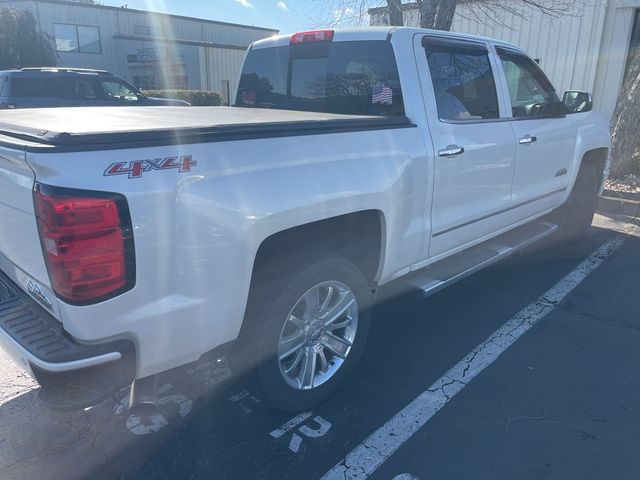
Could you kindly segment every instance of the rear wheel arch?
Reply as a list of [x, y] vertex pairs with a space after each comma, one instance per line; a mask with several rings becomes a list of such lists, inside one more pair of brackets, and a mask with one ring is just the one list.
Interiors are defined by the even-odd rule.
[[300, 252], [313, 252], [322, 251], [336, 254], [354, 263], [361, 271], [373, 289], [375, 288], [383, 258], [385, 236], [384, 231], [385, 227], [384, 216], [380, 210], [365, 210], [308, 223], [275, 233], [263, 240], [256, 253], [252, 272], [251, 289], [255, 286], [256, 275], [268, 265], [277, 262], [282, 258], [287, 258]]
[[255, 257], [246, 309], [236, 344], [229, 358], [232, 370], [236, 372], [246, 373], [255, 366], [248, 363], [245, 352], [254, 350], [262, 327], [260, 316], [255, 314], [254, 307], [262, 303], [261, 292], [268, 289], [274, 278], [287, 274], [294, 268], [294, 264], [303, 263], [307, 259], [311, 262], [321, 255], [332, 255], [352, 263], [362, 274], [366, 281], [369, 290], [373, 291], [377, 285], [376, 281], [382, 265], [385, 237], [384, 233], [385, 223], [383, 213], [378, 210], [366, 210], [308, 223], [278, 232], [268, 237], [260, 244]]

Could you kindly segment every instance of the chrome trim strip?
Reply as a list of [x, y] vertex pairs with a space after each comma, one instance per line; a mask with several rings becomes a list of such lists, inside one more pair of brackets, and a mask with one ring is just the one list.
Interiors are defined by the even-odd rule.
[[481, 217], [446, 229], [436, 233], [432, 233], [432, 238], [448, 233], [455, 230], [489, 218], [507, 212], [534, 202], [565, 191], [567, 190], [566, 186], [565, 188], [559, 189], [514, 205], [508, 208], [502, 209], [492, 213], [485, 215]]

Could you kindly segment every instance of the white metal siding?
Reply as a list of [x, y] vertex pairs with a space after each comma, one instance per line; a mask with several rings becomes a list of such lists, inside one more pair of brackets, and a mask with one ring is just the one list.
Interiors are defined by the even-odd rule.
[[[573, 89], [593, 92], [594, 107], [608, 117], [613, 113], [621, 84], [631, 32], [634, 10], [640, 7], [640, 0], [580, 0], [575, 3], [573, 13], [555, 18], [545, 15], [536, 8], [522, 9], [522, 15], [504, 13], [500, 18], [490, 18], [471, 5], [458, 7], [452, 26], [453, 31], [480, 35], [508, 41], [519, 46], [533, 58], [540, 59], [541, 66], [552, 82], [560, 95], [567, 90]], [[418, 10], [410, 6], [404, 10], [405, 25], [419, 26]], [[385, 11], [373, 10], [369, 18], [372, 25], [382, 25], [387, 21]]]
[[594, 104], [604, 115], [611, 116], [615, 108], [619, 92], [623, 79], [635, 10], [640, 8], [640, 0], [610, 0], [602, 35], [601, 54], [598, 60], [597, 72], [593, 89]]
[[201, 48], [200, 52], [202, 79], [203, 88], [222, 91], [223, 87], [222, 81], [225, 80], [229, 81], [231, 90], [237, 84], [245, 53], [244, 51], [218, 48]]
[[[540, 64], [560, 94], [566, 90], [572, 89], [593, 91], [601, 39], [606, 10], [606, 1], [598, 1], [588, 4], [577, 4], [573, 14], [552, 18], [533, 8], [524, 9], [520, 15], [506, 13], [497, 23], [475, 12], [471, 13], [468, 6], [462, 6], [458, 8], [452, 27], [453, 31], [482, 35], [508, 41], [517, 45], [528, 53], [533, 58], [540, 59]], [[480, 16], [480, 21], [475, 19], [475, 15]]]
[[[167, 71], [178, 70], [184, 72], [189, 78], [189, 88], [205, 88], [217, 90], [224, 87], [223, 81], [228, 81], [232, 88], [237, 82], [246, 48], [254, 41], [271, 36], [278, 31], [223, 23], [117, 8], [108, 8], [77, 4], [70, 4], [31, 0], [0, 0], [0, 6], [11, 6], [31, 11], [45, 34], [54, 39], [54, 23], [97, 26], [100, 30], [102, 54], [92, 54], [69, 52], [57, 52], [59, 66], [103, 69], [108, 70], [131, 81], [134, 75], [146, 75], [165, 66]], [[129, 63], [126, 55], [136, 55], [139, 49], [157, 49], [168, 49], [179, 56], [172, 67], [165, 63]], [[146, 33], [138, 27], [149, 27], [150, 31]]]

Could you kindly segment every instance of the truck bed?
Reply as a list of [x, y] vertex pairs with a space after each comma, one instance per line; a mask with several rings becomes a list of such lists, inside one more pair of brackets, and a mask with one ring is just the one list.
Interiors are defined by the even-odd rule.
[[196, 143], [332, 133], [410, 127], [411, 123], [407, 117], [388, 117], [358, 116], [270, 109], [227, 107], [79, 107], [30, 110], [3, 111], [0, 121], [0, 145], [16, 147], [30, 151], [66, 151], [129, 148], [187, 143]]

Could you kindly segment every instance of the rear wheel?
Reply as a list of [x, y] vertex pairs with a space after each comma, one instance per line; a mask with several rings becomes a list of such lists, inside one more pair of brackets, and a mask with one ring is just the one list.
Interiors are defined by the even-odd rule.
[[583, 164], [579, 171], [572, 191], [567, 201], [549, 216], [549, 220], [559, 225], [558, 236], [562, 241], [576, 241], [585, 237], [588, 233], [597, 207], [598, 199], [599, 179], [598, 172], [595, 166], [590, 164]]
[[249, 321], [257, 325], [255, 343], [260, 360], [256, 370], [259, 382], [269, 402], [276, 408], [287, 411], [298, 411], [310, 408], [326, 399], [346, 380], [359, 360], [365, 345], [370, 323], [371, 293], [365, 278], [356, 266], [343, 258], [325, 253], [310, 261], [302, 256], [287, 262], [288, 268], [271, 270], [266, 273], [271, 278], [254, 297]]

